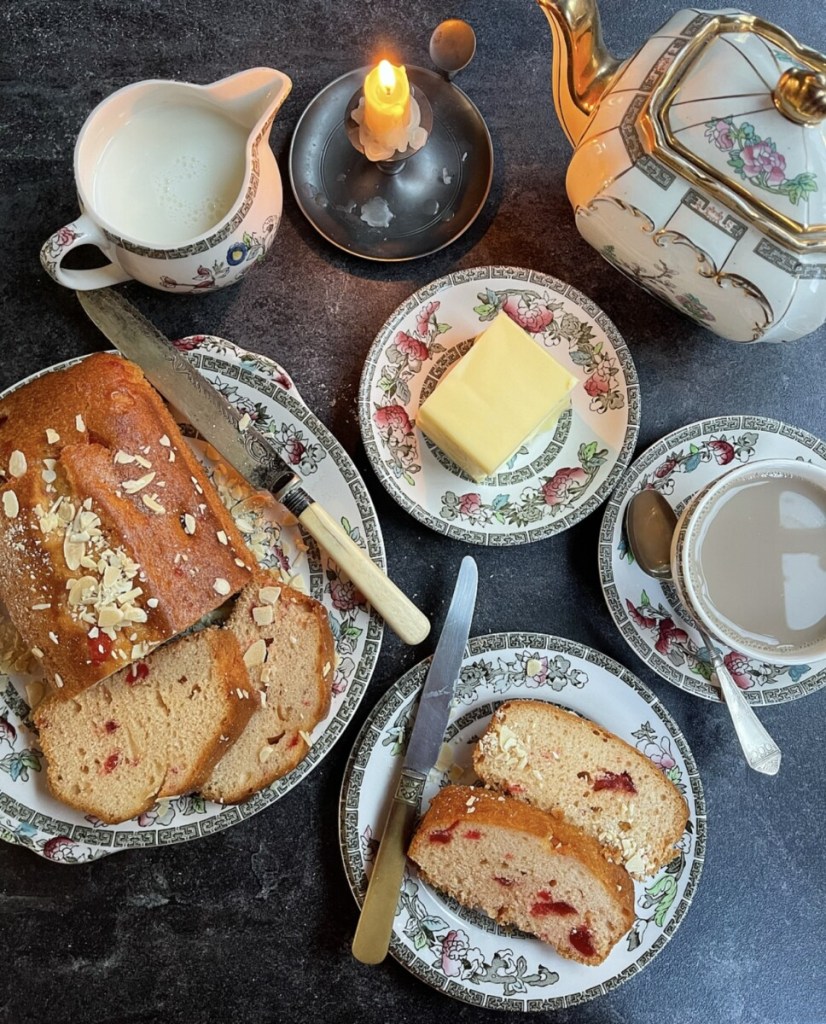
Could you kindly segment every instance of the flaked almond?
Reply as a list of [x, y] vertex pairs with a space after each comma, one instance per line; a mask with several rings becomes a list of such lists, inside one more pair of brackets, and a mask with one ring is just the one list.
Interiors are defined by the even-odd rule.
[[151, 483], [155, 479], [156, 473], [152, 471], [138, 478], [123, 481], [122, 486], [124, 491], [129, 494], [135, 494]]
[[38, 611], [47, 610], [51, 608], [51, 603], [39, 603], [37, 604], [33, 604], [30, 608], [34, 611]]
[[264, 763], [269, 760], [275, 748], [267, 744], [259, 750], [258, 758], [260, 763]]
[[257, 667], [264, 664], [267, 656], [267, 650], [265, 642], [263, 638], [259, 638], [248, 648], [244, 655], [243, 659], [247, 668]]
[[19, 503], [16, 495], [14, 491], [5, 491], [2, 498], [4, 511], [7, 518], [11, 519], [16, 518], [19, 512]]
[[228, 545], [228, 539], [226, 534], [223, 530], [219, 530], [216, 534], [218, 541], [223, 545]]
[[77, 414], [75, 421], [76, 428], [78, 432], [83, 433], [86, 431], [86, 427], [85, 423], [81, 414]]
[[23, 452], [19, 450], [14, 450], [11, 454], [8, 467], [9, 474], [13, 477], [22, 477], [26, 472], [28, 467], [26, 458]]
[[57, 673], [55, 673], [54, 680], [55, 685], [59, 688], [62, 688], [64, 684], [62, 677]]
[[238, 423], [238, 429], [240, 432], [244, 432], [248, 429], [251, 424], [251, 418], [248, 413], [245, 412], [241, 417]]
[[157, 499], [157, 495], [142, 495], [142, 501], [149, 509], [157, 514], [162, 514], [166, 511], [165, 507], [160, 504]]
[[117, 464], [130, 464], [135, 462], [135, 456], [122, 450], [118, 450], [115, 454], [114, 461]]
[[101, 608], [98, 614], [98, 626], [103, 629], [111, 628], [121, 623], [124, 617], [123, 613], [119, 608], [112, 606]]
[[254, 620], [257, 625], [262, 626], [272, 625], [274, 618], [274, 609], [272, 605], [265, 605], [252, 608], [252, 615]]
[[158, 607], [159, 603], [159, 599], [154, 597], [150, 597], [146, 603], [149, 608], [154, 609]]
[[51, 428], [47, 428], [45, 432], [48, 445], [49, 444], [57, 444], [60, 440], [60, 436], [58, 432]]
[[152, 464], [149, 460], [139, 455], [135, 455], [135, 462], [143, 468], [150, 469]]
[[171, 447], [171, 442], [168, 436], [165, 434], [160, 437], [159, 442], [162, 446], [167, 447]]
[[81, 560], [85, 554], [85, 543], [73, 540], [68, 532], [64, 540], [63, 549], [64, 559], [70, 571], [75, 571], [79, 569], [81, 565]]
[[184, 513], [184, 531], [190, 535], [194, 535], [196, 528], [196, 519], [189, 513]]
[[231, 591], [231, 584], [224, 578], [219, 577], [214, 580], [213, 588], [218, 595], [227, 596]]
[[281, 593], [281, 589], [273, 586], [271, 587], [264, 587], [260, 589], [258, 594], [259, 600], [265, 604], [274, 605], [280, 599]]

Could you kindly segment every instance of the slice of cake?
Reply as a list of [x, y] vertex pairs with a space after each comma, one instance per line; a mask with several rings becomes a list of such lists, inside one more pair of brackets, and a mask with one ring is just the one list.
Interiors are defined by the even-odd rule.
[[604, 859], [596, 842], [576, 828], [518, 800], [473, 787], [447, 786], [436, 795], [413, 838], [409, 853], [425, 880], [467, 907], [478, 908], [499, 923], [514, 925], [552, 945], [562, 956], [589, 965], [600, 964], [634, 922], [634, 884], [625, 869]]
[[688, 815], [686, 801], [660, 768], [629, 744], [587, 719], [542, 700], [508, 701], [496, 710], [473, 755], [474, 769], [485, 783], [582, 828], [602, 845], [607, 856], [625, 865], [631, 876], [642, 879], [654, 873], [678, 855], [674, 845], [684, 833]]
[[570, 403], [570, 394], [578, 381], [504, 312], [500, 312], [487, 329], [478, 336], [473, 345], [422, 404], [416, 417], [416, 424], [443, 452], [477, 482], [493, 474], [530, 438], [551, 428]]
[[54, 693], [41, 702], [32, 714], [46, 761], [48, 786], [57, 799], [112, 825], [145, 812], [157, 799], [198, 790], [218, 760], [239, 736], [260, 701], [250, 683], [236, 638], [230, 631], [213, 627], [161, 647], [150, 656], [68, 699]]
[[335, 650], [326, 610], [317, 600], [281, 583], [274, 574], [259, 569], [239, 597], [226, 626], [236, 635], [252, 682], [261, 692], [258, 705], [242, 736], [218, 764], [200, 791], [209, 798], [224, 803], [240, 802], [293, 769], [309, 751], [310, 732], [327, 714], [331, 703]]

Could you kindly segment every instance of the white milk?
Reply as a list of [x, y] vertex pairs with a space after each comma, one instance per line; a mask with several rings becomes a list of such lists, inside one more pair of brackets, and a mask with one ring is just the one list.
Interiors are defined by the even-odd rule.
[[238, 197], [244, 178], [247, 133], [242, 127], [208, 106], [153, 107], [134, 114], [113, 136], [98, 161], [93, 182], [93, 202], [98, 213], [116, 232], [153, 247], [175, 247], [207, 232], [222, 221]]

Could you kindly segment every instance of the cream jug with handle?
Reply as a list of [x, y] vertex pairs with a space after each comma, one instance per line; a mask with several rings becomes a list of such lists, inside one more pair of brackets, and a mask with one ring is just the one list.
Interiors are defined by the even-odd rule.
[[[290, 78], [272, 68], [252, 68], [206, 86], [159, 80], [139, 82], [118, 90], [94, 108], [82, 128], [75, 147], [74, 170], [81, 216], [52, 235], [41, 249], [41, 263], [56, 282], [77, 290], [90, 290], [133, 279], [164, 291], [200, 293], [235, 282], [262, 258], [273, 241], [282, 212], [282, 185], [276, 161], [268, 142], [273, 119], [292, 88]], [[100, 269], [68, 270], [61, 263], [70, 249], [90, 244], [98, 247], [111, 262]]]
[[680, 10], [626, 62], [613, 59], [603, 42], [596, 0], [537, 0], [551, 26], [554, 45], [553, 94], [558, 117], [575, 150], [565, 181], [579, 231], [607, 260], [642, 287], [722, 337], [739, 342], [795, 340], [817, 329], [826, 319], [826, 58], [760, 18], [735, 10]]

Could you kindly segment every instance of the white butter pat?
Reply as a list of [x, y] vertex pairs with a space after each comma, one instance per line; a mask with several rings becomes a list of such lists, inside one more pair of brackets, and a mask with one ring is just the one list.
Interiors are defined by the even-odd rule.
[[532, 437], [551, 428], [570, 403], [570, 394], [578, 381], [505, 313], [501, 311], [490, 326], [478, 336], [473, 346], [440, 383], [419, 409], [416, 422], [421, 431], [476, 482], [494, 474]]

